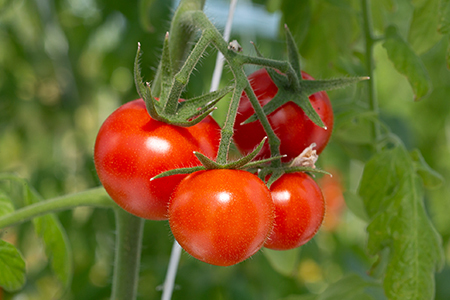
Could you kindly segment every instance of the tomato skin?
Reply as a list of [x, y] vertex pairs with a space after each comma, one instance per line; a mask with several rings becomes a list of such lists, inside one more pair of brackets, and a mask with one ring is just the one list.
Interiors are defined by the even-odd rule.
[[97, 136], [94, 152], [94, 161], [99, 178], [107, 192], [116, 203], [128, 212], [140, 217], [153, 220], [162, 220], [167, 219], [167, 209], [170, 196], [175, 187], [186, 175], [175, 175], [150, 181], [151, 178], [164, 171], [176, 168], [196, 166], [200, 164], [192, 152], [199, 151], [211, 158], [216, 158], [220, 136], [220, 128], [210, 116], [195, 126], [187, 128], [178, 127], [154, 120], [148, 114], [143, 99], [138, 99], [122, 105], [107, 118], [101, 127]]
[[[333, 129], [334, 117], [330, 101], [326, 92], [318, 92], [309, 97], [310, 102], [326, 126], [326, 130], [314, 124], [307, 116], [301, 108], [291, 101], [287, 103], [268, 115], [268, 119], [275, 133], [281, 139], [280, 152], [287, 155], [282, 161], [287, 162], [298, 156], [303, 150], [314, 142], [317, 145], [315, 149], [319, 155], [328, 143]], [[258, 121], [243, 125], [240, 124], [253, 114], [254, 110], [246, 94], [244, 92], [241, 97], [235, 124], [234, 127], [234, 141], [238, 149], [244, 154], [250, 153], [261, 141], [266, 135], [260, 121]], [[250, 83], [262, 107], [269, 102], [278, 92], [278, 88], [273, 82], [265, 69], [260, 69], [249, 76]], [[267, 141], [257, 158], [266, 158], [270, 157], [270, 151]], [[311, 76], [302, 71], [302, 78], [306, 80], [314, 80]]]
[[273, 231], [265, 243], [264, 247], [276, 250], [286, 250], [298, 247], [309, 241], [316, 233], [323, 221], [325, 212], [325, 202], [320, 188], [314, 180], [304, 172], [297, 172], [283, 175], [272, 184], [270, 189], [275, 206], [275, 218]]
[[172, 195], [169, 205], [169, 222], [173, 235], [180, 245], [192, 256], [206, 263], [221, 266], [228, 266], [236, 264], [246, 259], [258, 251], [263, 245], [273, 226], [274, 212], [274, 206], [270, 192], [263, 182], [256, 176], [248, 172], [239, 170], [220, 169], [194, 172], [181, 181]]

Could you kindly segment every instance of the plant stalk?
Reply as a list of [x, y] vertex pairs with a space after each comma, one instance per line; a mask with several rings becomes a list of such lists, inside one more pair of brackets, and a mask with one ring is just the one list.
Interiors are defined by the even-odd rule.
[[39, 202], [22, 208], [10, 214], [0, 217], [0, 228], [16, 225], [30, 220], [36, 217], [46, 214], [71, 209], [80, 206], [90, 206], [100, 208], [115, 208], [117, 206], [107, 194], [103, 187], [98, 187], [78, 193], [63, 196]]
[[136, 299], [139, 275], [139, 271], [142, 243], [144, 219], [138, 217], [131, 214], [120, 208], [116, 208], [115, 210], [117, 233], [116, 240], [116, 244], [114, 269], [111, 300], [132, 300]]
[[[365, 40], [366, 60], [366, 68], [369, 74], [368, 75], [371, 79], [367, 81], [368, 86], [369, 109], [377, 115], [379, 114], [379, 108], [376, 93], [374, 77], [374, 53], [373, 49], [375, 44], [377, 41], [373, 33], [372, 22], [370, 0], [361, 0], [361, 4], [363, 21], [363, 31]], [[372, 133], [375, 144], [378, 151], [378, 142], [380, 138], [380, 128], [378, 124], [374, 122], [372, 125]]]
[[189, 80], [190, 75], [206, 49], [209, 44], [210, 38], [208, 38], [207, 34], [202, 34], [199, 40], [196, 44], [185, 63], [180, 70], [174, 77], [172, 87], [170, 91], [168, 100], [164, 109], [166, 113], [173, 114], [176, 112], [177, 105], [182, 92]]
[[[225, 122], [221, 132], [221, 139], [219, 147], [219, 152], [217, 158], [217, 163], [222, 164], [227, 163], [227, 154], [231, 144], [234, 130], [234, 124], [241, 94], [244, 89], [251, 90], [250, 85], [243, 69], [243, 64], [248, 63], [253, 63], [276, 68], [283, 72], [288, 73], [295, 76], [295, 73], [288, 62], [283, 62], [262, 58], [253, 58], [230, 51], [226, 42], [218, 31], [202, 11], [193, 11], [188, 14], [192, 16], [186, 19], [193, 21], [192, 25], [199, 27], [202, 31], [203, 35], [208, 36], [216, 48], [221, 52], [228, 63], [236, 82], [231, 101]], [[266, 131], [272, 150], [279, 141], [272, 128], [261, 106], [255, 97], [251, 101], [254, 109], [263, 127]], [[279, 149], [272, 154], [278, 156]], [[252, 90], [249, 96], [254, 95]]]

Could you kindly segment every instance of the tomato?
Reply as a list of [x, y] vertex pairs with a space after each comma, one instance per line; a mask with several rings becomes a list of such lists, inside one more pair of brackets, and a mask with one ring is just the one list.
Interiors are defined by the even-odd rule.
[[[309, 97], [310, 102], [328, 129], [324, 129], [314, 124], [299, 106], [292, 102], [287, 103], [268, 115], [268, 119], [275, 133], [281, 139], [280, 153], [288, 156], [282, 159], [286, 162], [298, 156], [304, 149], [313, 143], [316, 143], [316, 150], [318, 154], [322, 152], [329, 140], [332, 133], [334, 118], [330, 100], [325, 92], [318, 92]], [[260, 122], [258, 121], [243, 125], [241, 123], [254, 114], [254, 110], [246, 94], [244, 92], [241, 97], [235, 124], [234, 127], [234, 141], [238, 149], [244, 154], [248, 154], [259, 144], [266, 134]], [[262, 107], [269, 102], [278, 92], [278, 88], [273, 82], [265, 69], [260, 69], [249, 76], [250, 83]], [[257, 158], [266, 158], [270, 157], [270, 150], [268, 144], [266, 143]], [[302, 71], [302, 78], [308, 80], [314, 80], [311, 76]]]
[[322, 190], [326, 204], [326, 213], [323, 225], [323, 228], [329, 231], [334, 231], [337, 227], [341, 219], [341, 216], [346, 206], [343, 191], [342, 177], [338, 170], [327, 170], [333, 175], [332, 177], [327, 175], [322, 177], [319, 181], [319, 184]]
[[150, 178], [170, 169], [195, 166], [200, 164], [192, 152], [198, 151], [213, 159], [217, 154], [220, 136], [220, 128], [214, 120], [209, 116], [198, 124], [188, 128], [178, 127], [154, 120], [148, 115], [143, 99], [138, 99], [125, 104], [120, 107], [109, 116], [100, 128], [95, 144], [94, 159], [96, 168], [99, 178], [107, 192], [118, 205], [129, 212], [140, 217], [153, 220], [162, 220], [167, 219], [167, 209], [170, 196], [175, 187], [186, 175], [175, 175], [150, 181]]
[[169, 205], [169, 224], [175, 238], [182, 247], [192, 256], [204, 262], [215, 265], [226, 266], [236, 264], [246, 259], [258, 251], [263, 245], [273, 226], [274, 212], [274, 206], [270, 192], [264, 183], [256, 176], [251, 173], [239, 170], [218, 169], [216, 170], [199, 171], [191, 174], [181, 181], [172, 195]]
[[275, 218], [273, 231], [265, 243], [264, 247], [276, 250], [286, 250], [298, 247], [309, 241], [316, 233], [323, 221], [325, 212], [325, 202], [320, 188], [314, 180], [304, 172], [297, 172], [283, 175], [272, 184], [270, 189], [275, 206]]

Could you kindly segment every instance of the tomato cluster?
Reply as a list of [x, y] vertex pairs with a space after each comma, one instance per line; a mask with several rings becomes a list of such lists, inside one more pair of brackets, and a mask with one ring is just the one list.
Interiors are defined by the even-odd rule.
[[161, 173], [172, 169], [200, 165], [193, 152], [198, 151], [211, 158], [216, 158], [220, 136], [220, 127], [210, 115], [198, 124], [188, 128], [178, 127], [154, 120], [148, 115], [144, 101], [140, 99], [124, 104], [111, 114], [102, 125], [97, 136], [94, 152], [94, 160], [99, 178], [107, 192], [115, 202], [127, 211], [140, 217], [155, 220], [162, 220], [167, 219], [167, 208], [170, 195], [185, 175], [175, 175], [150, 181], [151, 178]]
[[[140, 217], [152, 220], [168, 220], [173, 236], [187, 252], [201, 261], [220, 266], [229, 266], [245, 260], [263, 247], [280, 250], [290, 249], [301, 246], [313, 237], [323, 222], [325, 211], [325, 202], [320, 188], [310, 176], [303, 172], [285, 173], [268, 188], [265, 183], [254, 174], [244, 170], [218, 169], [198, 171], [188, 175], [174, 175], [153, 180], [151, 178], [165, 171], [177, 168], [191, 167], [200, 165], [193, 152], [197, 151], [214, 160], [217, 155], [220, 137], [220, 128], [211, 115], [193, 127], [184, 128], [156, 121], [148, 115], [144, 101], [140, 99], [123, 105], [110, 115], [101, 127], [96, 140], [94, 159], [99, 178], [106, 190], [114, 201], [125, 210]], [[280, 152], [287, 155], [287, 160], [292, 160], [308, 145], [316, 142], [320, 153], [328, 141], [333, 121], [331, 106], [325, 93], [311, 95], [310, 100], [329, 130], [325, 130], [312, 123], [298, 106], [289, 102], [267, 117], [281, 141]], [[235, 127], [234, 140], [238, 148], [245, 154], [252, 150], [265, 135], [259, 122], [243, 125], [238, 125], [254, 112], [249, 106], [247, 96], [243, 92]], [[260, 70], [250, 76], [252, 87], [263, 106], [276, 94], [277, 89], [265, 70]], [[265, 147], [259, 157], [270, 157], [270, 151]], [[305, 79], [312, 79], [304, 72]]]

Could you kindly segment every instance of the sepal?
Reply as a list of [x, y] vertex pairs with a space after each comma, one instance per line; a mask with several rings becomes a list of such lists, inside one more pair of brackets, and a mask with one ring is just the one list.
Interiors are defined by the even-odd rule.
[[285, 25], [286, 39], [288, 54], [288, 60], [294, 70], [296, 75], [297, 75], [299, 81], [302, 81], [301, 71], [300, 58], [299, 51], [294, 39], [286, 23]]

